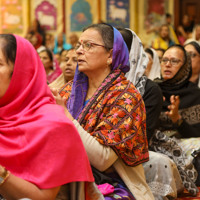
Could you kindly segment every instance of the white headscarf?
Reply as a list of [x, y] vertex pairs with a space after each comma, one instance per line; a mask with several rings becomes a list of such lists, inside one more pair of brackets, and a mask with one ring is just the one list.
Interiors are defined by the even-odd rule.
[[196, 28], [199, 27], [200, 27], [200, 24], [196, 24], [194, 28], [193, 27], [192, 37], [188, 39], [184, 42], [184, 46], [185, 45], [193, 41], [197, 42], [200, 46], [200, 38], [198, 41], [196, 38]]
[[[149, 60], [148, 57], [145, 52], [141, 41], [139, 37], [137, 36], [135, 32], [127, 28], [127, 30], [131, 31], [132, 35], [133, 35], [132, 40], [131, 49], [129, 53], [130, 71], [125, 74], [126, 78], [132, 82], [138, 90], [142, 96], [144, 93], [144, 89], [146, 82], [147, 78], [144, 79], [144, 73], [145, 71]], [[142, 86], [141, 84], [142, 82]]]
[[154, 80], [156, 78], [160, 78], [161, 76], [161, 72], [160, 72], [161, 70], [159, 58], [157, 53], [153, 48], [149, 48], [152, 50], [153, 54], [153, 63], [150, 71], [149, 74], [148, 78], [152, 80]]

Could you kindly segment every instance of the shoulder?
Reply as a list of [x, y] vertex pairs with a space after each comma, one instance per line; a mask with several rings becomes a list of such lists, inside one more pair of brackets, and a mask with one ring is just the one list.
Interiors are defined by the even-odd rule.
[[61, 97], [64, 97], [68, 99], [71, 93], [73, 81], [70, 81], [64, 85], [60, 90], [59, 93]]
[[149, 79], [147, 79], [147, 82], [145, 88], [145, 93], [147, 93], [151, 92], [153, 96], [154, 95], [158, 95], [156, 94], [162, 95], [162, 91], [158, 84], [153, 81]]
[[107, 95], [106, 95], [108, 98], [108, 103], [110, 102], [119, 106], [123, 106], [128, 105], [131, 107], [135, 107], [135, 105], [143, 103], [142, 97], [138, 91], [133, 84], [124, 77], [124, 79], [122, 76], [122, 80], [118, 82], [111, 87], [110, 87]]

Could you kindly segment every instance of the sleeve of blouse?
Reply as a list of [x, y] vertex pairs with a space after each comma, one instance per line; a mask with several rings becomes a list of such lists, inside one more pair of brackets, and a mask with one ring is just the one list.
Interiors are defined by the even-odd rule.
[[184, 119], [183, 121], [179, 127], [177, 128], [179, 132], [183, 137], [184, 138], [199, 137], [200, 137], [200, 125], [199, 123], [194, 125], [192, 125], [188, 124]]
[[93, 166], [100, 171], [104, 171], [110, 167], [118, 158], [118, 157], [114, 151], [109, 147], [107, 147], [101, 144], [92, 136], [86, 131], [85, 131], [79, 123], [75, 120], [73, 120], [73, 122], [79, 133], [85, 148], [91, 165]]
[[159, 122], [159, 118], [162, 108], [163, 99], [161, 90], [159, 86], [157, 84], [150, 80], [148, 80], [146, 84], [145, 92], [143, 96], [143, 98], [145, 105], [147, 118], [146, 122], [147, 124], [146, 128], [147, 132], [147, 136], [148, 140], [149, 141], [154, 133], [155, 129], [158, 128]]

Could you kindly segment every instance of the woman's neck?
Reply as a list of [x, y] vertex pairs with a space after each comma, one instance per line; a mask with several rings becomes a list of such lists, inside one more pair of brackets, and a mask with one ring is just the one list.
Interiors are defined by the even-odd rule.
[[107, 71], [107, 73], [104, 73], [101, 75], [94, 76], [94, 75], [90, 77], [88, 77], [88, 89], [86, 97], [86, 100], [91, 98], [94, 94], [95, 92], [100, 86], [104, 80], [108, 75], [110, 72], [111, 71]]
[[46, 73], [46, 75], [50, 75], [54, 70], [51, 68], [47, 68], [49, 69], [45, 69]]

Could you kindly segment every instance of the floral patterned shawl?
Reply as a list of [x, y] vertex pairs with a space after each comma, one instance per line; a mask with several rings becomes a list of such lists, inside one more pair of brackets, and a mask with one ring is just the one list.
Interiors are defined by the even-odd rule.
[[[145, 106], [141, 96], [132, 83], [125, 78], [124, 73], [128, 70], [127, 66], [129, 55], [127, 47], [119, 31], [113, 28], [114, 32], [113, 61], [111, 73], [107, 76], [85, 107], [81, 107], [77, 104], [76, 104], [80, 114], [75, 118], [85, 130], [97, 139], [102, 144], [106, 146], [110, 146], [125, 163], [130, 166], [134, 166], [147, 161], [149, 157], [147, 140], [146, 135], [146, 119]], [[87, 87], [83, 87], [85, 80], [84, 75], [79, 73], [79, 81], [76, 77], [73, 82], [68, 83], [60, 90], [60, 95], [67, 97], [67, 104], [73, 107], [76, 105], [71, 101], [72, 95], [75, 100], [80, 97], [84, 96], [87, 91]], [[83, 89], [77, 94], [74, 89], [78, 87]], [[73, 115], [73, 111], [69, 109], [70, 113]], [[85, 102], [85, 96], [83, 100]]]

